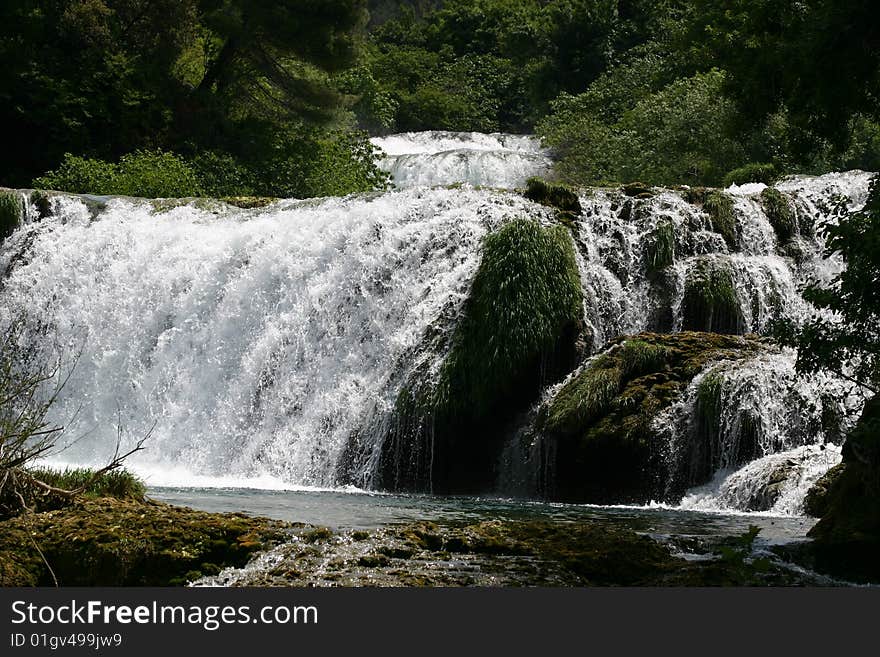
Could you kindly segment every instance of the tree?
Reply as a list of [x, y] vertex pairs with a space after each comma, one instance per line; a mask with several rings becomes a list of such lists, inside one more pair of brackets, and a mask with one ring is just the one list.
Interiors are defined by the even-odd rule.
[[682, 48], [691, 50], [693, 59], [705, 66], [717, 66], [729, 72], [727, 92], [739, 102], [744, 122], [758, 121], [786, 107], [794, 125], [842, 144], [847, 139], [849, 119], [860, 113], [877, 116], [877, 95], [880, 90], [880, 23], [875, 0], [698, 0], [693, 0], [687, 30], [683, 36]]
[[812, 285], [803, 295], [818, 308], [827, 312], [814, 314], [802, 327], [781, 326], [778, 334], [784, 342], [798, 347], [797, 369], [804, 372], [826, 369], [844, 375], [872, 393], [880, 392], [880, 178], [876, 177], [872, 181], [868, 200], [863, 210], [844, 217], [836, 224], [826, 225], [823, 230], [826, 241], [826, 255], [840, 255], [847, 267], [826, 286]]

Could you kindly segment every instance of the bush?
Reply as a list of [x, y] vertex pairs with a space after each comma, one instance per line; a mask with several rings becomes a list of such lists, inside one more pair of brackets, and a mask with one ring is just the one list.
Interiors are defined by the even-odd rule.
[[122, 156], [118, 164], [66, 154], [60, 167], [33, 181], [32, 185], [37, 188], [89, 194], [138, 196], [147, 198], [172, 197], [176, 198], [202, 195], [202, 191], [196, 174], [188, 163], [178, 155], [160, 150], [138, 150]]
[[[538, 129], [546, 145], [556, 150], [558, 155], [557, 174], [568, 181], [581, 184], [601, 183], [610, 180], [639, 180], [656, 185], [682, 183], [710, 185], [720, 183], [723, 174], [745, 158], [744, 149], [736, 138], [734, 129], [735, 107], [722, 91], [724, 72], [713, 70], [690, 78], [680, 79], [653, 93], [638, 85], [637, 102], [617, 116], [612, 116], [600, 101], [611, 92], [597, 83], [579, 97], [562, 96], [553, 103], [552, 114], [539, 124]], [[616, 106], [625, 107], [621, 100]]]
[[295, 134], [291, 131], [275, 136], [267, 157], [249, 161], [240, 160], [227, 153], [207, 150], [187, 160], [176, 154], [159, 150], [134, 152], [123, 156], [117, 164], [67, 154], [60, 167], [33, 181], [33, 187], [78, 193], [136, 196], [148, 198], [178, 198], [198, 196], [223, 197], [247, 197], [251, 196], [300, 198], [348, 194], [386, 188], [389, 177], [376, 166], [377, 151], [364, 132], [324, 132]]
[[744, 166], [734, 169], [727, 174], [724, 179], [724, 184], [727, 188], [732, 185], [743, 185], [749, 183], [763, 183], [767, 185], [771, 185], [779, 179], [779, 174], [774, 164], [770, 163], [751, 163]]

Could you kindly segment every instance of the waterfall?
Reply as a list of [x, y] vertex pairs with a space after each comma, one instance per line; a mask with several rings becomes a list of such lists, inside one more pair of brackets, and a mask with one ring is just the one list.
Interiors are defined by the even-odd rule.
[[795, 352], [789, 349], [761, 354], [750, 359], [712, 364], [695, 377], [681, 398], [657, 417], [654, 422], [657, 434], [665, 437], [671, 474], [670, 487], [681, 489], [710, 478], [709, 484], [692, 487], [682, 501], [683, 508], [761, 511], [794, 514], [802, 512], [803, 499], [810, 485], [829, 469], [840, 462], [840, 445], [851, 428], [865, 401], [862, 391], [855, 385], [827, 372], [801, 377], [795, 371]]
[[[362, 434], [391, 411], [399, 383], [416, 363], [419, 344], [429, 327], [444, 331], [463, 301], [479, 261], [481, 237], [511, 216], [542, 215], [544, 209], [510, 193], [439, 189], [392, 192], [381, 195], [279, 202], [262, 209], [242, 210], [217, 202], [174, 203], [117, 198], [108, 201], [55, 195], [52, 217], [23, 227], [2, 245], [0, 270], [8, 270], [0, 292], [0, 326], [23, 320], [22, 346], [49, 359], [56, 348], [77, 362], [48, 420], [65, 426], [70, 447], [57, 458], [77, 465], [105, 463], [114, 448], [118, 423], [125, 429], [126, 443], [153, 430], [145, 451], [130, 462], [153, 483], [179, 484], [244, 479], [264, 485], [338, 486], [347, 443], [355, 430]], [[369, 486], [370, 471], [354, 473], [359, 482]], [[381, 431], [365, 441], [377, 450]]]
[[391, 135], [370, 140], [384, 154], [378, 165], [391, 175], [393, 183], [397, 188], [463, 184], [496, 188], [511, 189], [524, 186], [528, 177], [546, 174], [550, 166], [550, 159], [536, 137], [498, 133], [488, 134], [479, 133], [431, 131]]
[[[620, 190], [599, 189], [580, 197], [583, 215], [576, 223], [576, 240], [583, 258], [583, 284], [586, 306], [585, 319], [592, 330], [596, 350], [618, 335], [644, 331], [709, 330], [736, 333], [765, 333], [774, 318], [797, 320], [811, 312], [799, 292], [808, 281], [829, 281], [842, 267], [838, 258], [824, 258], [820, 224], [835, 221], [849, 211], [865, 204], [871, 173], [855, 171], [815, 177], [795, 177], [776, 186], [791, 202], [800, 230], [783, 244], [776, 235], [760, 198], [764, 184], [726, 189], [733, 202], [733, 244], [727, 242], [704, 209], [686, 200], [686, 192], [662, 190], [649, 198], [631, 198]], [[699, 287], [720, 277], [730, 278], [729, 318], [700, 317], [701, 308], [695, 306], [689, 292], [689, 283]]]
[[[49, 212], [29, 205], [23, 224], [0, 247], [0, 328], [20, 325], [19, 347], [48, 363], [60, 353], [73, 368], [48, 420], [67, 427], [61, 461], [79, 465], [103, 464], [113, 452], [121, 426], [125, 445], [149, 433], [148, 449], [129, 464], [155, 484], [247, 483], [261, 486], [370, 487], [401, 387], [415, 373], [436, 372], [443, 357], [426, 344], [454, 329], [480, 261], [482, 238], [509, 219], [523, 215], [553, 222], [553, 211], [506, 190], [548, 170], [550, 159], [533, 136], [433, 132], [375, 138], [398, 190], [341, 198], [279, 201], [250, 211], [209, 200], [175, 201], [52, 195]], [[706, 330], [733, 333], [765, 333], [777, 317], [800, 321], [814, 311], [800, 295], [809, 280], [829, 281], [843, 267], [839, 259], [824, 257], [821, 227], [865, 203], [871, 174], [858, 171], [787, 179], [774, 187], [791, 214], [784, 234], [767, 210], [763, 184], [724, 189], [729, 209], [726, 225], [707, 208], [706, 190], [657, 189], [632, 195], [630, 190], [599, 188], [581, 192], [582, 215], [569, 224], [582, 281], [584, 319], [595, 355], [617, 336], [645, 331]], [[833, 377], [798, 378], [791, 351], [771, 351], [745, 361], [712, 363], [654, 423], [664, 438], [675, 490], [691, 488], [684, 506], [797, 511], [804, 488], [836, 460], [848, 422], [863, 400]], [[504, 451], [501, 479], [518, 490], [552, 474], [528, 469], [547, 465], [524, 425]], [[559, 390], [558, 384], [545, 391], [544, 403]], [[709, 447], [694, 455], [697, 437]]]

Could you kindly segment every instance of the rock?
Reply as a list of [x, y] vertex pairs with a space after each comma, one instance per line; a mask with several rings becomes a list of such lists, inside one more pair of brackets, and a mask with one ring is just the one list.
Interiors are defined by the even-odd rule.
[[654, 193], [651, 187], [641, 182], [632, 182], [622, 186], [623, 193], [627, 196], [643, 199], [653, 197]]
[[80, 500], [64, 509], [20, 515], [0, 523], [0, 586], [51, 586], [57, 580], [62, 586], [157, 586], [182, 585], [194, 577], [214, 573], [227, 566], [242, 566], [258, 551], [272, 546], [288, 536], [285, 523], [237, 514], [212, 514], [150, 501], [144, 502], [106, 498]]
[[531, 219], [516, 219], [486, 238], [482, 261], [453, 335], [440, 334], [436, 349], [440, 352], [449, 349], [439, 373], [418, 372], [398, 396], [394, 419], [384, 442], [380, 472], [382, 488], [395, 490], [475, 492], [492, 485], [492, 469], [511, 420], [533, 403], [544, 386], [564, 376], [584, 355], [576, 349], [582, 329], [581, 286], [571, 236], [563, 226], [544, 227]]
[[778, 238], [780, 244], [784, 244], [793, 238], [798, 233], [798, 222], [791, 201], [785, 194], [773, 188], [769, 187], [762, 191], [761, 198], [765, 213]]
[[[601, 354], [586, 363], [582, 370], [568, 381], [540, 411], [535, 433], [544, 440], [547, 461], [539, 471], [552, 473], [543, 484], [544, 493], [553, 499], [576, 502], [603, 503], [638, 503], [674, 497], [682, 492], [666, 490], [672, 467], [665, 457], [665, 445], [652, 428], [653, 418], [677, 399], [695, 376], [713, 360], [748, 358], [767, 348], [759, 339], [700, 333], [683, 332], [671, 335], [644, 333], [628, 338], [620, 338]], [[708, 471], [701, 474], [705, 481], [712, 474]]]
[[813, 565], [821, 572], [825, 572], [854, 581], [880, 583], [880, 476], [880, 396], [874, 396], [866, 403], [859, 421], [844, 443], [842, 463], [819, 482], [811, 493], [810, 510], [823, 513], [821, 518], [808, 535], [815, 539], [810, 548]]

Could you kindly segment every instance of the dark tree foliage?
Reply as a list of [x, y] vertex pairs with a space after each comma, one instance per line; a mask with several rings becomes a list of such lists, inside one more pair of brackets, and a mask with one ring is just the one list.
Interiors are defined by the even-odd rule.
[[366, 18], [363, 0], [52, 0], [5, 0], [0, 6], [0, 114], [5, 138], [0, 157], [0, 180], [7, 185], [25, 186], [37, 175], [59, 164], [65, 152], [111, 160], [144, 147], [195, 152], [206, 148], [235, 151], [244, 157], [245, 151], [272, 148], [275, 133], [325, 122], [344, 107], [328, 76], [351, 65], [356, 60], [358, 39]]
[[729, 73], [727, 91], [739, 102], [743, 121], [754, 121], [786, 107], [793, 122], [803, 128], [841, 143], [847, 139], [850, 118], [857, 114], [877, 115], [878, 91], [880, 87], [880, 24], [876, 0], [692, 0], [689, 24], [682, 47], [691, 49], [695, 60], [723, 68]]

